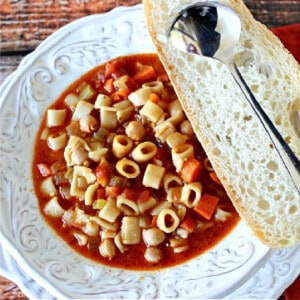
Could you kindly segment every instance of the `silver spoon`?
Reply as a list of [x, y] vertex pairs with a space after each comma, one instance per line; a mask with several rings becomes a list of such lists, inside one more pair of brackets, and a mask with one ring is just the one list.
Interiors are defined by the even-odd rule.
[[235, 46], [239, 40], [241, 29], [241, 22], [239, 16], [230, 8], [219, 3], [206, 1], [207, 2], [197, 2], [185, 8], [179, 12], [172, 23], [168, 32], [168, 38], [175, 47], [185, 52], [202, 56], [211, 57], [219, 60], [227, 65], [234, 79], [240, 88], [242, 92], [261, 122], [283, 162], [300, 195], [300, 162], [283, 138], [256, 99], [240, 73], [234, 61], [233, 51]]

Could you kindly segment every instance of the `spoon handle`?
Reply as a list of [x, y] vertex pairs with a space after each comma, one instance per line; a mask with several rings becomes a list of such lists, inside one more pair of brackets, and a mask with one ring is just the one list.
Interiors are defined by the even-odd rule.
[[285, 141], [272, 122], [268, 116], [258, 102], [239, 71], [235, 63], [234, 62], [230, 63], [226, 63], [231, 72], [236, 82], [239, 86], [245, 97], [249, 103], [265, 129], [274, 146], [282, 160], [299, 194], [300, 194], [300, 162], [289, 146]]

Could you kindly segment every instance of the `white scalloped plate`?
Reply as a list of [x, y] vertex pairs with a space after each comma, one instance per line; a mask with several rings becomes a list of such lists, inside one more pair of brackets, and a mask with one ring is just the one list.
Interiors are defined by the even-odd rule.
[[143, 16], [141, 4], [133, 7], [120, 7], [106, 14], [89, 16], [72, 23], [62, 28], [43, 42], [35, 51], [24, 59], [16, 72], [7, 79], [0, 89], [1, 99], [1, 138], [0, 142], [1, 160], [1, 184], [0, 237], [5, 250], [0, 247], [1, 267], [2, 274], [17, 282], [30, 297], [39, 298], [48, 298], [53, 296], [59, 298], [214, 298], [231, 297], [235, 294], [239, 298], [248, 296], [251, 291], [260, 298], [278, 296], [297, 276], [299, 269], [300, 247], [273, 252], [254, 238], [242, 221], [237, 226], [234, 231], [213, 249], [183, 265], [154, 272], [141, 272], [121, 270], [97, 264], [80, 256], [71, 249], [49, 228], [40, 215], [31, 177], [32, 152], [36, 133], [39, 126], [41, 116], [47, 108], [69, 84], [93, 67], [117, 56], [135, 53], [155, 52], [154, 48], [148, 36]]

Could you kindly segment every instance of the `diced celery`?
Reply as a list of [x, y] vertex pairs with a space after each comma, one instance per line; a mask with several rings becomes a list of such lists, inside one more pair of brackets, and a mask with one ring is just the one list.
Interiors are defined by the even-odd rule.
[[93, 88], [88, 84], [84, 82], [78, 87], [79, 97], [80, 100], [88, 100], [93, 96], [95, 95], [95, 92]]
[[105, 140], [108, 133], [107, 129], [106, 129], [102, 127], [100, 127], [98, 131], [95, 133], [94, 138], [100, 141], [101, 142], [103, 142]]
[[71, 181], [72, 181], [73, 175], [73, 168], [68, 168], [66, 172], [65, 173], [65, 178], [66, 178]]
[[71, 93], [72, 94], [67, 95], [64, 101], [65, 101], [65, 102], [72, 111], [74, 111], [79, 101], [79, 99], [76, 95]]
[[97, 209], [98, 210], [103, 209], [107, 202], [107, 200], [103, 199], [98, 199], [94, 201], [93, 204], [93, 209]]

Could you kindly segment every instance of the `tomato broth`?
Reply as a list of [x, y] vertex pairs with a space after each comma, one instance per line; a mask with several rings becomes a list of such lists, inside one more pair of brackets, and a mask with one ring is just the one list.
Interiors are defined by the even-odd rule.
[[201, 254], [215, 245], [231, 231], [238, 221], [239, 217], [210, 164], [203, 149], [193, 133], [191, 125], [187, 120], [165, 71], [156, 54], [142, 54], [117, 58], [88, 72], [66, 89], [44, 114], [36, 140], [32, 171], [35, 189], [41, 213], [47, 222], [64, 241], [80, 254], [95, 261], [109, 266], [137, 270], [152, 270], [181, 264]]

